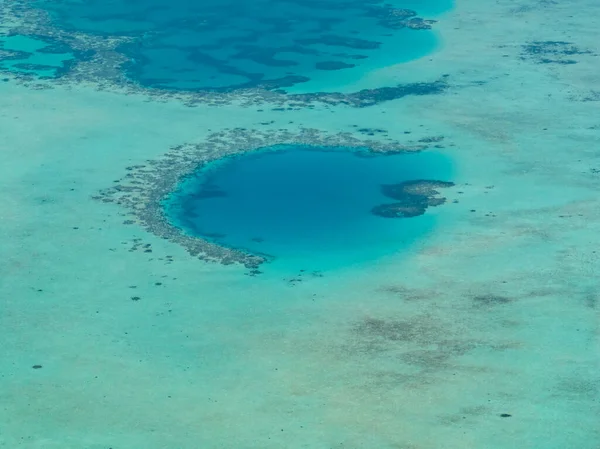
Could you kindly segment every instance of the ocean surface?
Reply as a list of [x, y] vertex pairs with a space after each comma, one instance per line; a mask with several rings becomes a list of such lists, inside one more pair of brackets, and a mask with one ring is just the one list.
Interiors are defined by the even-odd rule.
[[414, 31], [405, 27], [401, 21], [415, 18], [419, 14], [438, 14], [451, 8], [452, 0], [369, 2], [350, 0], [292, 0], [275, 2], [267, 0], [249, 2], [237, 0], [196, 2], [187, 0], [179, 1], [154, 0], [150, 1], [42, 1], [36, 5], [49, 11], [54, 24], [62, 29], [102, 36], [125, 35], [134, 37], [134, 41], [117, 49], [128, 58], [124, 67], [130, 77], [145, 86], [171, 89], [216, 90], [265, 86], [272, 88], [286, 88], [307, 83], [305, 89], [318, 90], [325, 86], [331, 89], [337, 89], [360, 78], [364, 72], [427, 55], [435, 46], [435, 35], [429, 30]]
[[74, 60], [75, 56], [71, 53], [63, 49], [57, 48], [52, 49], [50, 44], [41, 39], [38, 39], [34, 36], [25, 36], [16, 34], [6, 37], [0, 41], [0, 49], [4, 51], [13, 53], [11, 56], [0, 61], [0, 66], [3, 70], [7, 70], [13, 72], [34, 75], [41, 78], [56, 78], [61, 70], [65, 67], [67, 62]]
[[385, 218], [372, 213], [373, 207], [394, 202], [382, 193], [382, 186], [423, 179], [450, 181], [452, 170], [450, 160], [442, 154], [432, 152], [413, 154], [380, 155], [343, 148], [279, 146], [212, 163], [185, 180], [183, 185], [167, 200], [167, 213], [171, 220], [191, 234], [207, 238], [220, 244], [275, 258], [294, 269], [319, 271], [375, 261], [383, 256], [406, 251], [416, 239], [425, 237], [435, 224], [431, 213], [411, 218]]
[[0, 449], [466, 449], [598, 449], [600, 445], [600, 241], [598, 72], [600, 4], [596, 1], [366, 0], [109, 0], [4, 0], [0, 10]]

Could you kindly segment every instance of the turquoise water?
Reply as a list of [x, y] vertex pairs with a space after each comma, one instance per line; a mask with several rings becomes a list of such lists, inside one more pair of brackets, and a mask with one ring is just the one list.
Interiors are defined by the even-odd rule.
[[187, 0], [117, 1], [108, 2], [96, 0], [83, 2], [66, 0], [59, 2], [38, 1], [36, 5], [51, 12], [55, 26], [62, 29], [104, 36], [125, 35], [135, 37], [134, 41], [118, 48], [130, 60], [124, 68], [130, 77], [144, 86], [183, 90], [226, 90], [243, 87], [287, 88], [308, 82], [312, 90], [334, 89], [357, 80], [367, 71], [423, 56], [435, 49], [436, 37], [432, 31], [408, 29], [404, 23], [389, 18], [400, 9], [410, 9], [403, 21], [438, 14], [452, 7], [452, 0], [432, 0], [423, 3], [412, 0], [398, 0], [386, 3], [357, 0], [296, 0], [278, 1], [262, 0], [250, 2], [237, 0], [216, 0], [197, 2]]
[[57, 76], [68, 68], [68, 64], [76, 60], [76, 55], [62, 46], [57, 48], [52, 44], [38, 37], [19, 35], [6, 36], [0, 39], [0, 51], [5, 50], [8, 54], [5, 58], [0, 56], [0, 70], [7, 70], [13, 72], [37, 76], [43, 78], [53, 78]]
[[324, 269], [375, 260], [379, 257], [406, 250], [415, 240], [426, 236], [436, 223], [430, 212], [418, 217], [391, 219], [374, 215], [371, 211], [373, 207], [393, 201], [382, 194], [381, 186], [410, 180], [423, 179], [451, 181], [452, 165], [449, 158], [439, 153], [379, 155], [342, 149], [332, 150], [295, 146], [280, 146], [222, 160], [210, 164], [185, 181], [167, 202], [167, 210], [171, 220], [193, 235], [199, 235], [224, 245], [274, 257], [284, 263], [301, 264], [304, 269]]
[[[597, 0], [577, 3], [461, 0], [451, 12], [443, 1], [389, 0], [393, 6], [413, 9], [418, 17], [439, 19], [433, 30], [393, 29], [380, 22], [384, 1], [333, 0], [235, 1], [98, 0], [36, 1], [53, 13], [50, 24], [30, 9], [35, 0], [0, 1], [0, 124], [1, 148], [0, 256], [0, 449], [597, 449], [600, 439], [599, 234], [598, 89]], [[449, 201], [411, 219], [373, 216], [373, 206], [396, 201], [383, 195], [381, 186], [419, 178], [456, 182], [456, 187], [439, 191]], [[235, 87], [262, 85], [291, 92], [339, 90], [341, 102], [303, 100], [257, 92], [236, 92]], [[236, 255], [177, 232], [165, 222], [165, 214], [186, 233], [274, 258], [261, 266], [236, 264]], [[423, 153], [373, 156], [323, 144], [356, 146], [371, 141], [374, 149], [423, 144]], [[314, 147], [272, 147], [223, 159], [218, 157], [276, 142], [303, 142]], [[119, 65], [123, 54], [130, 62], [121, 68], [140, 84], [120, 86]], [[94, 57], [68, 72], [86, 48], [99, 50]], [[176, 179], [209, 158], [215, 161], [185, 179]], [[185, 89], [214, 89], [228, 94], [192, 94]], [[377, 68], [420, 57], [415, 63]], [[167, 88], [178, 92], [151, 91], [143, 86]], [[427, 55], [436, 45], [438, 31], [445, 43]], [[445, 88], [428, 83], [443, 76]]]

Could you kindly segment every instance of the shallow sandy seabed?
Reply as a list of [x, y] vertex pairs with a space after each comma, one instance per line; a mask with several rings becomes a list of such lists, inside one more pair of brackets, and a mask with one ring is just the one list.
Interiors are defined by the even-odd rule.
[[[364, 109], [318, 106], [311, 110], [256, 113], [254, 108], [186, 106], [176, 102], [149, 102], [143, 96], [102, 93], [88, 87], [35, 90], [0, 82], [0, 131], [2, 146], [0, 214], [1, 375], [0, 448], [410, 448], [599, 448], [600, 393], [598, 268], [600, 136], [597, 18], [600, 8], [596, 2], [483, 2], [464, 0], [437, 24], [446, 46], [431, 57], [372, 75], [406, 82], [414, 72], [425, 82], [450, 73], [453, 87], [441, 95], [405, 98]], [[445, 150], [457, 161], [456, 187], [447, 190], [449, 205], [432, 210], [438, 221], [437, 231], [415, 246], [411, 253], [290, 283], [297, 274], [275, 265], [259, 277], [245, 277], [243, 267], [205, 263], [189, 256], [183, 248], [123, 222], [123, 211], [116, 205], [99, 203], [91, 198], [126, 173], [125, 167], [160, 157], [174, 145], [200, 143], [211, 133], [234, 127], [296, 130], [315, 127], [334, 134], [354, 126], [385, 128], [398, 141], [441, 134], [456, 146]], [[522, 49], [531, 41], [567, 41], [591, 53], [573, 56], [577, 64], [541, 63]]]

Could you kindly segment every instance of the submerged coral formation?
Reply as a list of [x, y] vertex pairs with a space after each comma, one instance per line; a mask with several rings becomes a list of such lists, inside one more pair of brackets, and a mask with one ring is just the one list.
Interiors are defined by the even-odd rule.
[[418, 216], [424, 214], [428, 207], [433, 207], [441, 205], [445, 203], [445, 198], [438, 196], [441, 193], [436, 189], [452, 187], [455, 184], [451, 182], [424, 180], [416, 180], [414, 181], [408, 181], [397, 184], [382, 186], [382, 193], [388, 197], [398, 201], [394, 203], [382, 204], [377, 206], [372, 209], [372, 213], [379, 216], [387, 218], [408, 218]]
[[434, 20], [428, 20], [417, 17], [417, 12], [409, 9], [396, 8], [388, 4], [381, 6], [374, 5], [370, 7], [370, 14], [379, 19], [378, 22], [383, 27], [395, 30], [404, 28], [419, 29], [431, 29], [432, 24], [437, 22]]
[[[80, 29], [74, 26], [61, 26], [51, 14], [43, 9], [25, 7], [17, 1], [11, 0], [0, 5], [0, 17], [5, 22], [19, 24], [8, 28], [8, 34], [38, 40], [48, 47], [33, 54], [19, 53], [0, 47], [0, 73], [33, 87], [42, 80], [46, 89], [55, 84], [70, 85], [86, 83], [101, 89], [127, 94], [142, 94], [159, 101], [177, 99], [191, 106], [202, 104], [225, 105], [233, 102], [247, 106], [266, 103], [293, 109], [310, 106], [315, 103], [364, 107], [410, 95], [429, 95], [442, 93], [449, 87], [445, 78], [427, 82], [396, 85], [347, 93], [333, 92], [316, 92], [308, 94], [292, 94], [282, 90], [310, 80], [313, 74], [339, 70], [353, 70], [369, 57], [369, 52], [378, 51], [383, 42], [349, 36], [328, 31], [327, 21], [321, 32], [309, 36], [293, 34], [289, 24], [282, 24], [281, 33], [293, 35], [293, 42], [265, 46], [232, 37], [231, 52], [223, 61], [211, 54], [220, 49], [219, 44], [187, 43], [188, 38], [202, 35], [215, 26], [213, 39], [219, 38], [222, 28], [218, 24], [196, 23], [189, 18], [168, 23], [175, 43], [186, 33], [185, 45], [174, 46], [161, 41], [155, 33], [134, 31], [109, 34]], [[423, 29], [430, 28], [433, 22], [416, 17], [416, 12], [392, 8], [388, 6], [376, 7], [358, 2], [365, 18], [375, 18], [379, 27], [397, 29], [404, 28]], [[50, 53], [60, 60], [49, 64], [31, 58]], [[261, 73], [250, 73], [246, 67], [249, 62], [263, 69]], [[40, 6], [62, 10], [63, 6], [40, 2]], [[198, 84], [196, 78], [201, 78], [209, 84]], [[181, 70], [175, 70], [177, 64], [182, 65]], [[327, 5], [321, 5], [322, 10], [327, 11]], [[175, 72], [168, 72], [173, 64]], [[126, 21], [133, 18], [125, 14]]]
[[521, 59], [529, 59], [534, 61], [539, 64], [561, 64], [563, 65], [576, 64], [578, 61], [572, 57], [583, 55], [589, 55], [593, 53], [588, 50], [582, 50], [571, 42], [561, 41], [533, 41], [523, 46], [523, 50]]
[[[127, 175], [93, 198], [100, 201], [119, 204], [126, 209], [124, 223], [140, 225], [153, 234], [183, 246], [190, 254], [203, 260], [215, 261], [224, 264], [239, 263], [253, 270], [268, 260], [268, 256], [248, 253], [242, 250], [225, 247], [201, 238], [185, 234], [181, 229], [170, 223], [164, 213], [163, 202], [177, 187], [183, 179], [211, 161], [267, 147], [285, 144], [296, 144], [310, 146], [328, 147], [333, 151], [355, 151], [359, 154], [395, 154], [407, 152], [417, 152], [430, 148], [427, 144], [420, 142], [409, 144], [394, 142], [386, 143], [379, 141], [359, 139], [350, 133], [329, 134], [313, 129], [304, 129], [297, 133], [293, 133], [287, 130], [264, 132], [242, 129], [234, 129], [211, 135], [204, 143], [182, 145], [172, 148], [161, 160], [150, 160], [146, 164], [127, 167]], [[422, 195], [433, 196], [436, 187], [443, 187], [442, 183], [433, 183], [428, 185], [414, 186], [407, 185], [407, 195], [418, 197], [420, 191]], [[218, 196], [225, 194], [217, 189], [209, 193]]]

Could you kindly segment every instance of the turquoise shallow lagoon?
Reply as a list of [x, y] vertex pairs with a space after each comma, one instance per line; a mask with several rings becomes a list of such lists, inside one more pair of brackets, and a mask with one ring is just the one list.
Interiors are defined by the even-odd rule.
[[0, 51], [7, 51], [8, 57], [0, 58], [0, 69], [7, 70], [17, 73], [32, 74], [39, 77], [46, 78], [53, 78], [66, 69], [67, 63], [72, 62], [76, 59], [75, 55], [69, 52], [67, 48], [57, 49], [52, 49], [50, 44], [38, 38], [30, 36], [14, 35], [0, 39]]
[[210, 164], [188, 178], [170, 198], [166, 206], [171, 220], [191, 233], [224, 245], [279, 259], [288, 264], [293, 261], [297, 269], [319, 270], [375, 261], [380, 257], [408, 250], [415, 239], [424, 238], [434, 225], [434, 217], [429, 214], [408, 218], [385, 218], [371, 213], [374, 207], [394, 201], [382, 194], [382, 186], [421, 179], [450, 181], [452, 172], [450, 158], [438, 153], [381, 155], [351, 149], [290, 146], [281, 146], [259, 150]]
[[[600, 438], [600, 158], [598, 1], [461, 0], [450, 2], [330, 0], [167, 2], [161, 0], [109, 1], [45, 1], [5, 0], [0, 7], [0, 449], [598, 449]], [[411, 218], [373, 216], [373, 206], [398, 200], [380, 185], [420, 179], [453, 181], [439, 191], [446, 200]], [[253, 264], [230, 248], [269, 254], [265, 264]], [[355, 154], [358, 148], [407, 152], [394, 155]], [[304, 91], [315, 95], [289, 95], [280, 91]]]

